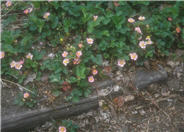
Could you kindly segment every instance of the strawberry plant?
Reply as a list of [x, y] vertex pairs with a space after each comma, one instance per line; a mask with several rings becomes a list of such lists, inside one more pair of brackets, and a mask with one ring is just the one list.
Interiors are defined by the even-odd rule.
[[[184, 5], [179, 2], [161, 2], [161, 3], [149, 1], [138, 1], [134, 2], [128, 1], [108, 2], [98, 1], [77, 1], [73, 2], [63, 1], [24, 1], [20, 2], [16, 1], [4, 1], [1, 6], [2, 8], [2, 42], [0, 55], [1, 59], [1, 73], [2, 77], [22, 84], [30, 72], [36, 72], [38, 81], [44, 72], [49, 73], [49, 82], [60, 86], [63, 92], [70, 91], [71, 93], [67, 99], [77, 102], [81, 97], [90, 95], [90, 84], [100, 78], [99, 73], [102, 74], [103, 64], [104, 60], [109, 60], [111, 64], [117, 65], [122, 68], [128, 64], [134, 64], [141, 65], [146, 60], [157, 57], [169, 55], [170, 48], [184, 48], [184, 11], [183, 13]], [[20, 18], [19, 20], [14, 18]], [[91, 72], [95, 70], [97, 72]]]

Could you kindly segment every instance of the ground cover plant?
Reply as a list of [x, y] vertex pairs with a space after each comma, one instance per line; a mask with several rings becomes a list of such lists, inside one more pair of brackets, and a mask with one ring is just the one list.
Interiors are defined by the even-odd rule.
[[[103, 70], [102, 63], [107, 59], [113, 67], [119, 66], [120, 67], [128, 66], [133, 64], [140, 65], [147, 59], [168, 55], [170, 49], [175, 47], [184, 48], [184, 34], [183, 26], [184, 20], [184, 13], [182, 12], [184, 5], [179, 2], [161, 2], [162, 6], [156, 2], [71, 2], [60, 2], [56, 1], [34, 2], [20, 2], [8, 1], [6, 2], [2, 2], [2, 29], [1, 62], [1, 75], [8, 80], [22, 84], [26, 77], [32, 72], [36, 73], [36, 79], [39, 80], [43, 72], [49, 72], [50, 74], [49, 78], [50, 82], [60, 85], [63, 91], [73, 90], [67, 99], [69, 100], [78, 101], [81, 96], [88, 96], [90, 92], [89, 84], [103, 77]], [[60, 94], [56, 90], [55, 95]]]
[[16, 104], [25, 105], [29, 107], [34, 107], [37, 103], [36, 99], [38, 95], [38, 87], [30, 85], [33, 80], [40, 81], [43, 73], [49, 73], [49, 83], [59, 86], [52, 91], [53, 98], [60, 96], [62, 92], [67, 94], [66, 100], [76, 102], [82, 97], [87, 97], [90, 93], [90, 83], [100, 80], [106, 77], [105, 73], [109, 68], [104, 66], [107, 61], [110, 65], [110, 69], [115, 70], [118, 68], [128, 67], [132, 65], [143, 65], [145, 60], [168, 56], [171, 48], [184, 48], [184, 4], [181, 2], [146, 2], [142, 1], [128, 2], [123, 1], [113, 2], [92, 2], [82, 1], [78, 2], [56, 1], [46, 1], [42, 2], [32, 1], [5, 1], [1, 3], [2, 15], [2, 26], [1, 35], [2, 41], [0, 54], [1, 62], [1, 71], [2, 81], [17, 85], [22, 91], [17, 97]]

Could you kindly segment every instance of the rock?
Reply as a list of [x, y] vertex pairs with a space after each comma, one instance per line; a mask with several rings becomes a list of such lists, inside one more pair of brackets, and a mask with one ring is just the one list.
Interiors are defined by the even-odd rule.
[[142, 116], [146, 114], [146, 112], [142, 109], [140, 110], [139, 111], [139, 112]]
[[132, 95], [128, 95], [124, 97], [124, 100], [125, 102], [132, 101], [136, 98]]
[[148, 86], [153, 83], [159, 82], [167, 79], [168, 76], [166, 71], [161, 67], [160, 66], [160, 70], [156, 71], [151, 71], [139, 70], [137, 71], [135, 76], [134, 83], [135, 87], [140, 90], [141, 89], [142, 89]]
[[114, 92], [120, 91], [118, 90], [120, 89], [119, 85], [115, 85], [113, 88]]

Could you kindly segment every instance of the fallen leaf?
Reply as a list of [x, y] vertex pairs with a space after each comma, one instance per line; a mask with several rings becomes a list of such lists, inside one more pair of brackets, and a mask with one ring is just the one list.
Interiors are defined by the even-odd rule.
[[124, 100], [123, 96], [120, 96], [113, 99], [114, 104], [118, 106], [118, 107], [122, 107], [125, 101]]

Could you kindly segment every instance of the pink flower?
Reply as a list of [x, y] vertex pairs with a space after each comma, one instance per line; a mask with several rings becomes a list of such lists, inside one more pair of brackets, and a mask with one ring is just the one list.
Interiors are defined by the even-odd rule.
[[29, 12], [29, 10], [27, 8], [25, 11], [24, 9], [24, 14], [26, 14], [26, 16]]
[[22, 65], [23, 63], [24, 65], [24, 60], [20, 60], [19, 62], [16, 62]]
[[142, 32], [140, 28], [141, 27], [135, 27], [135, 31], [141, 34], [142, 34]]
[[144, 16], [140, 16], [138, 19], [141, 21], [145, 20], [145, 17]]
[[59, 128], [59, 132], [66, 132], [66, 128], [64, 126], [60, 126]]
[[119, 59], [118, 62], [118, 66], [123, 67], [124, 67], [124, 66], [126, 63], [124, 59]]
[[98, 70], [94, 69], [93, 68], [92, 73], [93, 75], [97, 75], [98, 74]]
[[15, 67], [15, 69], [20, 70], [22, 68], [22, 64], [16, 62]]
[[82, 55], [82, 51], [78, 51], [77, 50], [76, 55], [78, 58]]
[[27, 93], [24, 93], [24, 97], [25, 99], [29, 97], [30, 96], [29, 93], [25, 92]]
[[4, 58], [5, 56], [5, 52], [4, 51], [0, 51], [0, 59]]
[[139, 46], [143, 49], [147, 48], [146, 47], [146, 43], [144, 41], [140, 41], [139, 44]]
[[168, 17], [168, 21], [172, 21], [172, 18], [170, 17]]
[[64, 58], [63, 63], [66, 67], [69, 62], [69, 59], [65, 59]]
[[90, 83], [94, 82], [94, 77], [93, 76], [90, 76], [89, 75], [88, 80]]
[[91, 43], [92, 45], [94, 40], [91, 38], [87, 38], [87, 43], [91, 45]]
[[13, 61], [10, 63], [11, 68], [15, 67], [16, 63], [17, 62]]
[[40, 45], [43, 45], [43, 42], [40, 42]]
[[51, 15], [50, 14], [49, 12], [46, 12], [43, 17], [45, 19], [49, 19], [47, 18]]
[[62, 53], [62, 55], [64, 58], [67, 57], [68, 53], [69, 52], [65, 51]]
[[131, 58], [131, 59], [135, 61], [136, 59], [137, 61], [138, 55], [135, 53], [131, 53], [129, 54]]
[[129, 18], [128, 21], [130, 23], [134, 23], [136, 21], [132, 18]]
[[26, 56], [26, 58], [32, 60], [33, 56], [31, 53], [28, 53]]
[[12, 4], [13, 3], [9, 0], [7, 0], [6, 5], [6, 7], [10, 7]]
[[81, 44], [78, 44], [78, 47], [81, 48], [83, 47], [83, 44], [79, 43]]
[[98, 18], [98, 16], [93, 16], [93, 20], [96, 21]]

